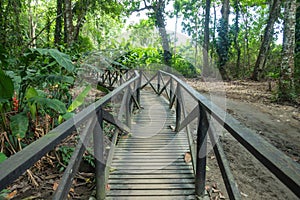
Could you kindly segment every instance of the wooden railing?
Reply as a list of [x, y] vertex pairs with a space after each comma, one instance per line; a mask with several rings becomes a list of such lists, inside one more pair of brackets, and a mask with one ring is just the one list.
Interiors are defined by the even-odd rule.
[[[139, 108], [140, 96], [140, 90], [149, 85], [158, 95], [164, 95], [169, 102], [170, 108], [175, 108], [176, 114], [175, 131], [179, 132], [185, 129], [187, 134], [195, 173], [195, 191], [198, 198], [202, 197], [205, 193], [207, 137], [214, 143], [213, 149], [219, 165], [224, 181], [230, 199], [241, 199], [240, 193], [229, 166], [221, 144], [215, 134], [212, 126], [209, 120], [214, 119], [220, 124], [241, 144], [264, 165], [297, 196], [300, 197], [300, 166], [295, 162], [273, 146], [244, 126], [224, 111], [219, 108], [184, 82], [177, 77], [169, 73], [161, 71], [149, 74], [135, 71], [116, 79], [115, 83], [120, 86], [113, 91], [74, 116], [74, 117], [60, 125], [38, 140], [34, 142], [2, 163], [0, 165], [0, 191], [5, 188], [22, 174], [48, 152], [54, 149], [56, 145], [60, 144], [62, 140], [73, 133], [80, 126], [80, 139], [71, 158], [58, 187], [52, 199], [65, 199], [68, 194], [72, 181], [79, 167], [80, 162], [86, 149], [85, 142], [93, 135], [94, 149], [96, 170], [96, 199], [105, 199], [105, 187], [109, 171], [108, 167], [112, 157], [118, 134], [116, 133], [112, 140], [112, 145], [106, 162], [104, 162], [104, 145], [103, 120], [115, 126], [123, 132], [130, 132], [131, 114], [133, 107]], [[121, 105], [117, 112], [112, 113], [105, 109], [107, 104], [113, 101]], [[194, 142], [193, 135], [190, 124], [196, 120], [197, 141]], [[195, 106], [191, 109], [187, 107], [187, 99], [192, 99]]]
[[[113, 137], [107, 161], [104, 160], [104, 143], [103, 120], [115, 126], [123, 132], [130, 132], [130, 116], [134, 106], [139, 107], [139, 102], [140, 77], [138, 71], [133, 71], [115, 80], [116, 85], [121, 85], [99, 100], [77, 114], [73, 118], [66, 121], [54, 129], [38, 140], [29, 145], [21, 151], [15, 154], [0, 164], [0, 191], [5, 188], [20, 176], [46, 154], [50, 151], [54, 149], [56, 145], [60, 144], [62, 140], [76, 131], [80, 132], [80, 138], [58, 187], [52, 199], [66, 199], [73, 179], [78, 170], [81, 161], [86, 148], [85, 144], [93, 137], [94, 154], [97, 159], [95, 159], [96, 189], [96, 199], [105, 199], [105, 187], [109, 171], [107, 166], [110, 165], [106, 162], [111, 162], [113, 151], [118, 136], [117, 132]], [[118, 110], [111, 113], [106, 109], [106, 105], [112, 101], [116, 104], [122, 105]], [[107, 79], [110, 86], [113, 81]]]
[[[176, 115], [176, 124], [175, 131], [180, 131], [186, 129], [190, 146], [195, 175], [195, 190], [198, 197], [204, 196], [205, 192], [206, 160], [207, 135], [209, 137], [212, 144], [214, 144], [213, 149], [230, 199], [241, 199], [241, 196], [233, 176], [230, 170], [228, 161], [223, 150], [222, 146], [215, 133], [213, 124], [209, 121], [213, 119], [222, 126], [261, 163], [297, 196], [300, 197], [300, 165], [287, 156], [282, 152], [267, 142], [267, 141], [244, 126], [223, 110], [216, 106], [212, 102], [196, 91], [190, 86], [172, 74], [163, 71], [159, 71], [151, 76], [145, 74], [141, 75], [145, 81], [141, 88], [145, 88], [148, 84], [158, 95], [164, 94], [170, 104], [170, 109], [175, 105]], [[197, 119], [197, 141], [193, 142], [193, 137], [189, 126], [194, 119]], [[187, 113], [186, 100], [190, 98], [195, 101], [195, 107]]]

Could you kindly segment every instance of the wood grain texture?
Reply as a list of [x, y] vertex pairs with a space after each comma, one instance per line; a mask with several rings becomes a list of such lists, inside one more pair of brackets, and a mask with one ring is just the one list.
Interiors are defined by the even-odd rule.
[[160, 97], [155, 94], [145, 90], [141, 90], [141, 105], [143, 109], [133, 116], [131, 127], [131, 136], [127, 138], [122, 138], [118, 143], [111, 166], [111, 171], [108, 182], [110, 189], [107, 193], [106, 199], [186, 199], [195, 199], [194, 193], [195, 189], [193, 170], [192, 164], [184, 162], [184, 155], [189, 149], [187, 137], [184, 132], [175, 133], [170, 127], [175, 124], [175, 115], [174, 110], [169, 110], [169, 106], [163, 97]]

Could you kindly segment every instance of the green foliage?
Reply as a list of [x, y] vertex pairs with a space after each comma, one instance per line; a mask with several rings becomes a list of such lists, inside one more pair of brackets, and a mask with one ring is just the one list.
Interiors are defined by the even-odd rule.
[[100, 91], [105, 92], [103, 93], [108, 94], [110, 91], [105, 87], [99, 84], [97, 84], [97, 89]]
[[72, 112], [73, 111], [85, 102], [84, 101], [85, 98], [88, 94], [92, 88], [91, 85], [88, 85], [75, 99], [72, 103], [67, 110], [68, 112]]
[[14, 87], [13, 82], [10, 77], [3, 72], [4, 71], [0, 69], [0, 102], [6, 100], [10, 100], [12, 98], [14, 90]]
[[10, 118], [10, 126], [12, 134], [12, 135], [18, 139], [23, 139], [26, 135], [26, 133], [28, 129], [29, 122], [28, 117], [24, 114], [26, 113], [19, 113], [15, 115], [11, 117]]
[[[0, 131], [4, 131], [9, 135], [4, 138], [5, 143], [4, 152], [15, 152], [20, 150], [35, 139], [36, 135], [34, 132], [39, 124], [48, 123], [46, 120], [48, 115], [55, 123], [59, 115], [64, 115], [67, 111], [66, 106], [71, 98], [70, 89], [74, 83], [74, 77], [76, 72], [76, 68], [73, 64], [71, 58], [67, 55], [55, 49], [48, 49], [36, 48], [25, 52], [22, 56], [8, 65], [9, 70], [0, 70], [0, 85], [5, 87], [0, 93], [3, 99], [0, 104], [0, 112], [1, 116], [0, 121]], [[15, 67], [9, 67], [14, 63]], [[45, 127], [46, 132], [50, 129]], [[15, 92], [14, 98], [12, 97]]]
[[75, 149], [74, 147], [64, 146], [60, 146], [57, 152], [58, 152], [61, 158], [61, 163], [60, 163], [57, 165], [61, 168], [59, 168], [59, 172], [62, 172], [68, 164], [69, 161], [72, 156], [72, 152], [73, 153]]
[[36, 49], [31, 49], [33, 52], [36, 51], [41, 55], [49, 55], [53, 58], [54, 58], [57, 63], [62, 67], [64, 68], [69, 72], [73, 72], [74, 70], [74, 66], [71, 61], [69, 56], [68, 55], [58, 51], [57, 49], [42, 49], [38, 48]]
[[67, 111], [64, 103], [57, 99], [50, 99], [45, 97], [37, 96], [36, 96], [29, 99], [28, 98], [28, 102], [33, 103], [37, 103], [37, 105], [39, 105], [41, 109], [52, 109], [54, 111], [60, 113], [58, 114], [63, 114]]
[[218, 29], [218, 34], [219, 36], [217, 42], [217, 50], [219, 57], [219, 64], [220, 66], [224, 66], [228, 60], [229, 59], [228, 54], [228, 53], [230, 46], [230, 41], [228, 33], [228, 26], [227, 22], [226, 22], [222, 19], [220, 19], [219, 25], [217, 31]]
[[90, 85], [87, 86], [86, 86], [84, 90], [76, 97], [66, 111], [67, 112], [63, 115], [59, 116], [58, 123], [61, 123], [62, 121], [62, 119], [68, 120], [69, 119], [73, 116], [73, 114], [72, 112], [83, 104], [86, 97], [93, 87]]
[[[116, 61], [132, 69], [140, 68], [152, 70], [158, 70], [162, 69], [164, 61], [163, 60], [163, 54], [162, 50], [155, 48], [147, 47], [149, 48], [134, 48], [129, 51], [125, 54], [118, 58]], [[187, 77], [194, 77], [198, 75], [199, 75], [200, 71], [195, 66], [179, 55], [177, 55], [172, 57], [171, 61], [171, 65], [174, 70], [183, 75]]]
[[4, 200], [7, 199], [8, 194], [11, 192], [11, 191], [7, 189], [2, 189], [4, 190], [0, 191], [0, 200]]
[[185, 59], [178, 55], [172, 57], [172, 68], [173, 68], [178, 72], [180, 72], [183, 76], [188, 77], [190, 78], [195, 77], [201, 73], [201, 71], [200, 69], [195, 67], [192, 63], [189, 62]]
[[6, 160], [7, 158], [7, 157], [4, 153], [0, 152], [0, 163]]
[[94, 168], [95, 168], [95, 160], [94, 156], [89, 153], [87, 153], [83, 156], [83, 160], [85, 160], [88, 164]]
[[130, 50], [123, 55], [116, 59], [116, 62], [118, 62], [128, 67], [129, 68], [133, 69], [135, 68], [146, 67], [146, 68], [150, 66], [150, 64], [157, 63], [161, 64], [162, 62], [162, 52], [155, 48], [149, 47], [147, 48], [134, 48]]

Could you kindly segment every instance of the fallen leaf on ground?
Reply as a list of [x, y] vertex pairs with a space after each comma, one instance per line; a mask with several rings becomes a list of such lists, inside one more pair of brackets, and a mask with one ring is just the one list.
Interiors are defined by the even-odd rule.
[[206, 167], [206, 171], [210, 171], [210, 169], [207, 165]]
[[171, 125], [168, 127], [173, 131], [175, 131], [175, 126]]
[[52, 190], [53, 189], [55, 191], [56, 191], [58, 187], [58, 183], [56, 182], [54, 182]]
[[109, 171], [112, 172], [116, 171], [118, 169], [111, 167]]
[[208, 185], [206, 185], [205, 188], [206, 191], [208, 191], [212, 188]]
[[106, 190], [109, 191], [110, 189], [110, 185], [108, 183], [106, 186]]
[[216, 183], [213, 183], [212, 188], [217, 189], [218, 187]]
[[220, 190], [213, 188], [212, 187], [212, 192], [215, 193], [219, 193], [220, 191]]
[[248, 195], [242, 192], [239, 193], [244, 197], [248, 197]]
[[219, 198], [221, 199], [225, 199], [225, 197], [221, 191], [219, 194]]
[[186, 152], [184, 158], [185, 162], [187, 163], [191, 162], [191, 154], [188, 152]]
[[17, 193], [17, 190], [14, 190], [14, 191], [8, 194], [7, 193], [6, 199], [10, 199], [14, 198]]

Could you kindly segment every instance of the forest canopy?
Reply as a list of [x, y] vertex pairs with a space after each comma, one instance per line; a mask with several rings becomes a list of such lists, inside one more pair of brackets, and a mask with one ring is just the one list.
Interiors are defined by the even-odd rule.
[[[108, 67], [123, 66], [130, 68], [153, 68], [164, 65], [168, 66], [186, 77], [217, 77], [219, 73], [223, 80], [250, 79], [256, 81], [270, 80], [276, 82], [277, 88], [273, 98], [279, 102], [289, 101], [294, 102], [299, 98], [300, 84], [300, 48], [299, 1], [272, 0], [268, 1], [257, 0], [253, 1], [245, 0], [191, 0], [139, 0], [123, 1], [107, 0], [1, 0], [0, 5], [0, 55], [1, 75], [0, 111], [2, 115], [2, 129], [9, 130], [5, 114], [12, 109], [24, 116], [29, 109], [34, 120], [37, 111], [35, 107], [42, 107], [45, 113], [57, 116], [65, 114], [72, 100], [69, 91], [74, 85], [74, 81], [85, 59], [94, 52], [101, 52], [101, 55], [110, 60]], [[130, 23], [133, 18], [136, 23]]]

